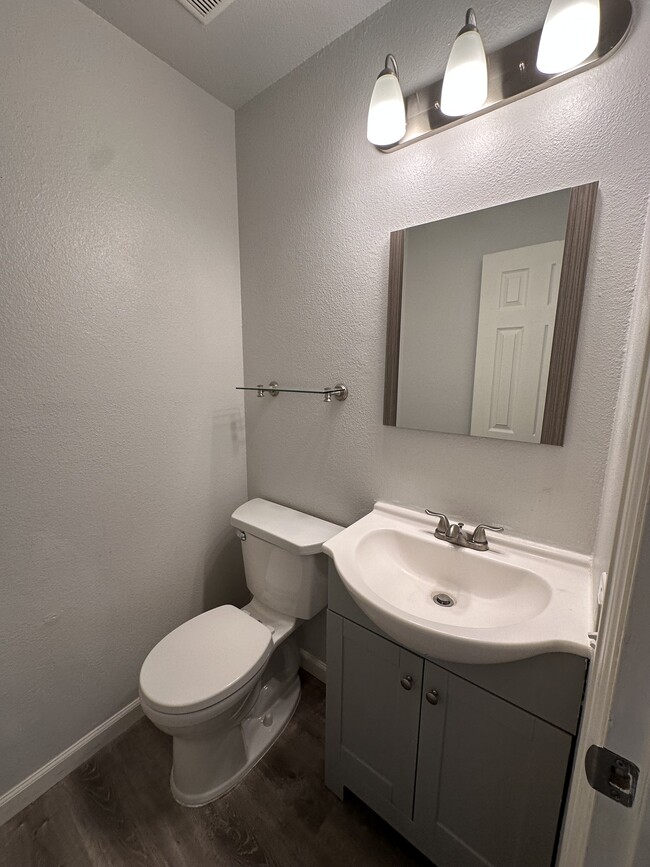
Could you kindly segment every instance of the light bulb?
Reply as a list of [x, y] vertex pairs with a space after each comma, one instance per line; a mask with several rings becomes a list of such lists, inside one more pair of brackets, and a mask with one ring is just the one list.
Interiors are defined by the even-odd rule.
[[406, 129], [406, 123], [405, 104], [399, 81], [396, 61], [392, 55], [387, 55], [385, 67], [378, 77], [373, 90], [369, 108], [367, 126], [367, 137], [369, 142], [380, 147], [385, 147], [395, 144], [404, 136]]
[[467, 13], [465, 26], [460, 31], [453, 45], [448, 61], [443, 81], [440, 108], [443, 114], [453, 117], [467, 115], [479, 110], [485, 103], [488, 93], [488, 80], [487, 61], [482, 39], [477, 29], [475, 12], [471, 8]]
[[598, 44], [600, 32], [600, 0], [552, 0], [545, 21], [540, 40], [536, 67], [543, 73], [550, 74], [565, 72], [573, 68], [589, 57]]

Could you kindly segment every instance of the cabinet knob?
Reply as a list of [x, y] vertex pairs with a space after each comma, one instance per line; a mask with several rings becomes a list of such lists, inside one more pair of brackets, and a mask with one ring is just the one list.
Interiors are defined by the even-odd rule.
[[414, 681], [412, 675], [403, 675], [400, 680], [401, 686], [407, 691], [412, 689]]
[[437, 690], [430, 690], [425, 694], [426, 699], [429, 703], [433, 705], [437, 705], [439, 701], [439, 694]]

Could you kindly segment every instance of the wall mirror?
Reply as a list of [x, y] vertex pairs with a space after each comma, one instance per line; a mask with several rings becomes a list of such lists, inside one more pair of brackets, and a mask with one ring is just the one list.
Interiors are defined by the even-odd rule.
[[384, 409], [384, 424], [399, 427], [556, 445], [563, 443], [592, 225], [598, 185], [593, 183], [405, 229], [391, 233]]

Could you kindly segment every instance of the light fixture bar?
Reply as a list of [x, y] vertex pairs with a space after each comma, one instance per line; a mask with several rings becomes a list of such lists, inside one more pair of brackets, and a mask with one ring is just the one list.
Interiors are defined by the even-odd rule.
[[599, 64], [620, 47], [629, 32], [632, 20], [632, 7], [629, 0], [601, 0], [601, 25], [599, 42], [593, 54], [575, 68], [559, 74], [543, 74], [537, 68], [536, 63], [541, 34], [539, 30], [488, 55], [488, 95], [483, 107], [477, 112], [456, 118], [445, 116], [440, 109], [442, 78], [406, 97], [406, 133], [396, 145], [377, 148], [386, 153], [395, 151], [413, 143], [487, 113], [530, 94], [546, 88]]

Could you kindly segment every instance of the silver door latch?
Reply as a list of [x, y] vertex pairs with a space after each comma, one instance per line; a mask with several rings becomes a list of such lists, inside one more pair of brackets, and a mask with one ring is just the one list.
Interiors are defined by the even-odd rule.
[[592, 745], [587, 751], [585, 758], [585, 765], [586, 775], [589, 783], [594, 789], [626, 807], [632, 807], [635, 797], [639, 774], [639, 769], [635, 764], [603, 747]]

